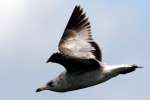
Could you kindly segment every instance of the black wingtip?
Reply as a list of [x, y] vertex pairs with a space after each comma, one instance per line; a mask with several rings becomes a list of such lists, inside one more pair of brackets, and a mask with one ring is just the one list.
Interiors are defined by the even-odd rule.
[[49, 63], [51, 61], [47, 60], [46, 63]]
[[67, 25], [65, 29], [65, 30], [69, 29], [73, 29], [77, 31], [80, 31], [80, 29], [87, 28], [88, 28], [89, 25], [90, 27], [88, 19], [86, 16], [86, 13], [84, 12], [82, 7], [80, 5], [76, 5], [72, 13]]
[[76, 5], [74, 9], [74, 11], [81, 11], [83, 14], [83, 9], [80, 5]]
[[36, 92], [37, 93], [41, 91], [41, 89], [40, 88], [36, 89], [35, 93]]
[[48, 63], [50, 62], [50, 58], [45, 62]]
[[81, 8], [80, 4], [78, 4], [74, 7], [77, 8]]

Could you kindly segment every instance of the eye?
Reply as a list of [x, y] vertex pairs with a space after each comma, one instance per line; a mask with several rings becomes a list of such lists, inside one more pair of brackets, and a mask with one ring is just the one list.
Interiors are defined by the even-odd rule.
[[51, 81], [48, 83], [47, 84], [48, 86], [53, 87], [53, 82]]

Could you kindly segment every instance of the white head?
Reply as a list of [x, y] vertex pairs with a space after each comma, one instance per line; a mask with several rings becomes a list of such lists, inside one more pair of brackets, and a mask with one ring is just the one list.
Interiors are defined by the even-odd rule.
[[43, 87], [41, 87], [36, 90], [36, 92], [44, 91], [45, 90], [49, 90], [57, 92], [65, 92], [66, 88], [64, 77], [64, 73], [60, 74], [56, 79], [51, 80]]

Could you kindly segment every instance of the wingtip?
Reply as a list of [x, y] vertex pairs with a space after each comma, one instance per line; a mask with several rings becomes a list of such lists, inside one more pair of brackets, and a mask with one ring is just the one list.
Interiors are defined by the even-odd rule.
[[79, 8], [81, 7], [80, 4], [78, 4], [74, 7]]
[[48, 63], [50, 62], [50, 58], [45, 62]]
[[75, 9], [83, 10], [83, 9], [80, 4], [77, 4], [75, 7]]
[[47, 63], [49, 63], [48, 59], [46, 62]]

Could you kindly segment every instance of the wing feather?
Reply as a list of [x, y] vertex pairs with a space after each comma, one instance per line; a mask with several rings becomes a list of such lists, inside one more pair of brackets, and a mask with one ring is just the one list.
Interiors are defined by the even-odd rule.
[[96, 59], [100, 61], [102, 61], [102, 56], [101, 51], [99, 47], [93, 39], [91, 33], [91, 28], [90, 23], [84, 12], [83, 14], [83, 10], [80, 6], [76, 6], [74, 9], [72, 14], [65, 29], [59, 44], [59, 51], [64, 54], [70, 56], [82, 58], [91, 59], [91, 58]]

